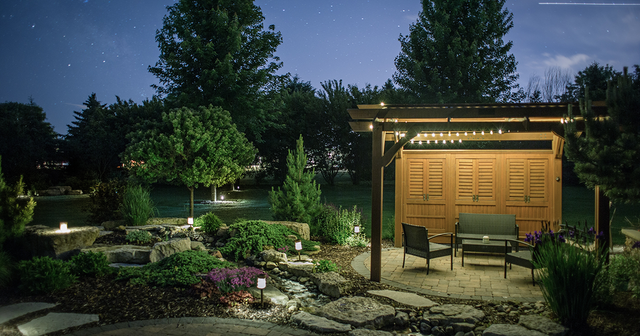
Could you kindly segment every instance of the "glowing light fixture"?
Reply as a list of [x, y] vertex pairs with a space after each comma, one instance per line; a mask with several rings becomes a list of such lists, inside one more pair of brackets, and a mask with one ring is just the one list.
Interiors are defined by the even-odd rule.
[[420, 145], [422, 145], [422, 141], [420, 139], [419, 144]]
[[484, 129], [481, 133], [481, 135], [484, 135]]
[[261, 305], [264, 305], [263, 295], [263, 291], [266, 287], [266, 275], [262, 274], [257, 277], [257, 282], [256, 286], [261, 292]]
[[354, 233], [360, 233], [360, 227], [359, 225], [355, 225], [354, 228]]
[[493, 130], [490, 130], [490, 134], [492, 135], [493, 134]]
[[455, 140], [451, 139], [451, 143], [454, 143], [454, 141]]
[[460, 143], [462, 143], [462, 140], [460, 139], [457, 141]]
[[502, 134], [502, 130], [500, 128], [498, 131], [499, 134]]
[[435, 137], [435, 133], [432, 133], [432, 137]]
[[380, 105], [383, 106], [384, 106], [384, 102], [381, 102]]
[[193, 227], [194, 222], [194, 218], [192, 217], [188, 217], [187, 220], [188, 225], [191, 227]]
[[430, 140], [427, 140], [427, 144], [430, 144]]
[[302, 245], [301, 240], [296, 240], [295, 243], [295, 250], [299, 251], [298, 252], [299, 258], [299, 262], [301, 259], [300, 252], [302, 249]]
[[440, 136], [443, 137], [443, 133], [441, 131]]
[[456, 132], [456, 136], [459, 136], [459, 132]]
[[466, 137], [468, 134], [466, 130], [464, 134]]
[[473, 135], [476, 135], [476, 131], [473, 131]]
[[71, 231], [68, 229], [68, 225], [67, 222], [60, 222], [60, 228], [55, 232], [64, 233], [68, 233]]
[[373, 125], [371, 123], [369, 126], [370, 129], [373, 129]]

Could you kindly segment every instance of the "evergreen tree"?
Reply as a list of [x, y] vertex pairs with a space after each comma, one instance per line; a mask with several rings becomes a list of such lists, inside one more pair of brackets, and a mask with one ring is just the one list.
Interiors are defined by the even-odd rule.
[[21, 235], [24, 230], [26, 224], [32, 221], [34, 208], [36, 204], [32, 197], [21, 197], [24, 193], [24, 184], [21, 176], [17, 183], [12, 187], [5, 182], [1, 167], [0, 169], [0, 252], [2, 249], [3, 243], [7, 240]]
[[589, 98], [593, 101], [602, 101], [606, 99], [608, 83], [621, 75], [622, 74], [608, 65], [602, 66], [595, 62], [594, 62], [581, 71], [575, 76], [574, 83], [567, 85], [564, 93], [558, 97], [561, 102], [576, 102], [582, 99], [585, 99], [585, 92], [589, 91]]
[[312, 224], [314, 220], [321, 211], [320, 197], [321, 193], [320, 188], [313, 179], [315, 174], [314, 170], [305, 172], [307, 164], [307, 157], [304, 151], [303, 139], [301, 135], [296, 142], [296, 148], [295, 152], [289, 151], [287, 158], [288, 173], [281, 190], [279, 186], [277, 191], [273, 189], [269, 194], [269, 201], [273, 215], [274, 220], [294, 221]]
[[221, 106], [225, 110], [229, 111], [239, 130], [246, 133], [250, 141], [258, 139], [267, 125], [270, 100], [267, 96], [272, 82], [278, 79], [274, 74], [282, 65], [274, 54], [282, 39], [280, 32], [276, 32], [273, 24], [264, 31], [262, 11], [250, 0], [231, 1], [227, 0], [181, 0], [168, 8], [168, 14], [164, 16], [162, 29], [156, 32], [156, 38], [160, 51], [160, 59], [154, 67], [149, 66], [149, 71], [159, 79], [161, 85], [155, 87], [159, 94], [166, 94], [169, 102], [175, 107]]
[[513, 16], [504, 6], [506, 0], [435, 0], [422, 2], [422, 9], [416, 22], [410, 26], [410, 35], [400, 37], [401, 53], [395, 60], [397, 71], [393, 76], [394, 81], [403, 89], [416, 98], [417, 103], [475, 103], [497, 101], [510, 101], [512, 88], [517, 88], [516, 58], [509, 53], [513, 42], [504, 43], [503, 38], [513, 26]]
[[581, 114], [584, 118], [585, 130], [582, 135], [577, 135], [575, 122], [565, 123], [565, 132], [566, 142], [565, 149], [567, 158], [575, 163], [575, 171], [581, 181], [591, 188], [599, 185], [604, 193], [613, 201], [638, 203], [640, 199], [640, 72], [637, 65], [635, 76], [628, 74], [625, 67], [623, 75], [618, 77], [617, 81], [610, 81], [607, 93], [607, 105], [610, 118], [606, 119], [596, 117], [591, 109], [591, 103], [588, 99], [590, 92], [587, 86], [585, 90], [586, 99], [581, 100], [580, 108]]

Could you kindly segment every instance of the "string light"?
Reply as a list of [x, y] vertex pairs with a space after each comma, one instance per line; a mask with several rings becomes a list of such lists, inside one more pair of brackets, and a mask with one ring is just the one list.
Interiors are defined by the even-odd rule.
[[476, 131], [473, 131], [473, 135], [476, 135]]
[[414, 145], [414, 140], [413, 139], [410, 141], [412, 145], [413, 143]]
[[454, 141], [455, 140], [451, 139], [451, 143], [454, 143]]
[[421, 134], [419, 133], [418, 132], [417, 137], [420, 137]]
[[448, 135], [449, 136], [451, 136], [451, 132], [449, 130]]
[[459, 136], [459, 132], [456, 132], [456, 136]]
[[422, 145], [422, 141], [419, 141], [419, 145]]
[[435, 140], [435, 143], [438, 144], [438, 140]]
[[440, 136], [443, 137], [443, 133], [441, 131]]
[[481, 135], [484, 135], [484, 129], [481, 133]]
[[460, 139], [457, 141], [460, 143], [462, 143], [462, 140]]
[[500, 128], [498, 131], [499, 134], [502, 134], [502, 130]]
[[427, 144], [430, 144], [430, 140], [427, 140]]
[[490, 134], [492, 135], [493, 134], [493, 130], [490, 130]]
[[466, 137], [468, 134], [466, 130], [464, 134]]
[[435, 133], [432, 133], [432, 137], [435, 137], [436, 136]]

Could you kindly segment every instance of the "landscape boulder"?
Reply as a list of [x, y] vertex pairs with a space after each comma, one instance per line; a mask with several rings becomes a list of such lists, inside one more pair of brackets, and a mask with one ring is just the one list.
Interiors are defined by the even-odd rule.
[[59, 232], [58, 228], [53, 228], [39, 225], [25, 227], [23, 236], [16, 240], [16, 248], [19, 254], [27, 258], [43, 256], [48, 256], [52, 258], [66, 259], [79, 252], [81, 249], [92, 245], [100, 233], [99, 228], [94, 226], [76, 227], [69, 228], [69, 232]]
[[116, 220], [112, 221], [106, 221], [101, 224], [103, 226], [104, 230], [111, 231], [121, 226], [126, 226], [126, 221], [124, 220]]
[[109, 263], [138, 264], [146, 264], [150, 262], [151, 247], [147, 246], [127, 245], [118, 245], [114, 246], [98, 246], [82, 249], [81, 252], [86, 252], [90, 251], [95, 253], [102, 252], [106, 257]]
[[191, 249], [191, 242], [189, 238], [177, 238], [157, 243], [152, 247], [150, 255], [150, 262], [155, 262], [159, 261], [176, 253], [186, 251]]
[[285, 226], [295, 232], [299, 234], [301, 238], [306, 240], [310, 240], [310, 229], [308, 224], [307, 223], [303, 223], [287, 221], [264, 221], [265, 223], [270, 224], [280, 224]]
[[264, 250], [259, 253], [259, 256], [263, 261], [268, 262], [273, 262], [277, 264], [281, 262], [287, 263], [288, 262], [286, 253], [275, 251], [277, 250], [270, 249], [268, 250]]
[[433, 327], [440, 326], [444, 327], [455, 324], [460, 324], [465, 323], [471, 325], [475, 325], [485, 317], [484, 312], [469, 305], [451, 304], [446, 304], [432, 307], [428, 311], [423, 314], [423, 320], [431, 326]]
[[345, 297], [329, 303], [318, 309], [318, 314], [329, 319], [350, 325], [357, 328], [379, 329], [393, 325], [395, 317], [395, 309], [391, 306], [382, 304], [374, 299], [366, 297]]
[[545, 336], [547, 335], [537, 331], [528, 329], [524, 327], [519, 325], [503, 324], [493, 324], [486, 329], [485, 329], [482, 335], [485, 336], [510, 336], [514, 335], [523, 336]]
[[567, 334], [568, 330], [567, 328], [556, 322], [555, 322], [548, 318], [540, 315], [522, 315], [519, 319], [519, 324], [529, 329], [539, 331], [547, 335], [554, 336], [563, 336]]
[[161, 225], [165, 224], [180, 225], [187, 225], [187, 218], [177, 217], [179, 218], [168, 218], [158, 217], [148, 218], [146, 225]]
[[336, 272], [328, 272], [324, 273], [314, 273], [310, 274], [311, 279], [318, 288], [319, 291], [326, 295], [336, 298], [340, 297], [347, 291], [352, 287], [352, 283], [346, 279]]
[[307, 329], [320, 333], [342, 333], [347, 332], [351, 330], [351, 326], [348, 324], [341, 323], [322, 317], [313, 315], [306, 312], [299, 312], [291, 317], [292, 321], [297, 324]]

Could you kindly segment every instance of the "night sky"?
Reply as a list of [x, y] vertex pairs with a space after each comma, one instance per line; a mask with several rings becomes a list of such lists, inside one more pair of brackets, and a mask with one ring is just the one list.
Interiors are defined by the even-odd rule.
[[[1, 0], [0, 5], [0, 102], [9, 101], [27, 103], [30, 97], [43, 109], [56, 132], [66, 134], [68, 125], [74, 120], [73, 111], [81, 111], [88, 96], [94, 91], [101, 103], [114, 103], [116, 96], [139, 103], [156, 93], [150, 86], [158, 81], [146, 69], [157, 61], [159, 53], [155, 37], [156, 30], [161, 28], [166, 6], [175, 2], [166, 0]], [[283, 0], [262, 0], [254, 2], [262, 9], [265, 27], [273, 23], [284, 38], [276, 53], [284, 64], [281, 73], [298, 74], [303, 81], [310, 81], [316, 89], [325, 80], [341, 79], [345, 85], [356, 84], [362, 88], [367, 83], [380, 86], [395, 73], [394, 59], [400, 52], [399, 34], [408, 34], [410, 24], [415, 21], [421, 8], [419, 0], [368, 1], [364, 0], [333, 1]], [[516, 56], [521, 85], [525, 86], [532, 73], [541, 76], [548, 67], [558, 66], [575, 74], [593, 62], [611, 65], [617, 70], [640, 63], [640, 1], [620, 3], [602, 2], [582, 2], [572, 3], [520, 0], [507, 2], [508, 9], [514, 14], [514, 27], [505, 39], [515, 42], [511, 52]]]

